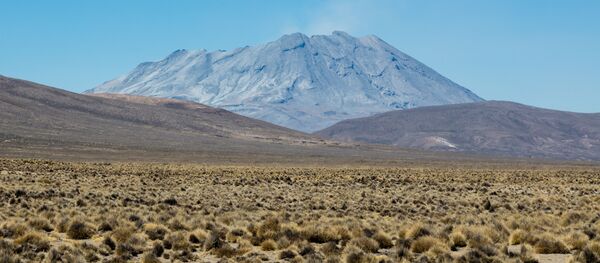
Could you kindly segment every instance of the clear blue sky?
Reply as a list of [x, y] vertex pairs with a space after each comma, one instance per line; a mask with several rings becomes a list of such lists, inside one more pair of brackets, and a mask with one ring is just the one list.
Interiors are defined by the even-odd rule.
[[271, 41], [286, 33], [326, 34], [337, 28], [356, 36], [374, 34], [486, 99], [510, 100], [543, 107], [582, 112], [600, 112], [600, 1], [473, 0], [405, 1], [331, 1], [305, 0], [299, 1], [154, 1], [148, 0], [56, 1], [1, 0], [0, 9], [0, 74], [34, 81], [78, 92], [88, 89], [128, 71], [141, 62], [160, 60], [176, 49], [228, 49]]

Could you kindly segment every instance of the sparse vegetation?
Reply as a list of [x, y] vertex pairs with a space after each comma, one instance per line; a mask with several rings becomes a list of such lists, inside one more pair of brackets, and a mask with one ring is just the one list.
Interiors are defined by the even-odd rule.
[[123, 262], [217, 261], [222, 258], [237, 262], [279, 261], [306, 262], [536, 262], [537, 254], [561, 253], [572, 255], [573, 262], [597, 262], [600, 258], [600, 169], [593, 167], [483, 168], [429, 167], [398, 168], [230, 167], [177, 164], [93, 163], [69, 163], [29, 160], [0, 160], [0, 262], [80, 261]]

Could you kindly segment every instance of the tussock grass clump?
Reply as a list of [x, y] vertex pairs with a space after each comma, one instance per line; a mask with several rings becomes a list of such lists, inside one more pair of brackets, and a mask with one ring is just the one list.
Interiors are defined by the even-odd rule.
[[341, 240], [350, 240], [350, 233], [346, 228], [338, 226], [319, 226], [315, 224], [312, 224], [302, 229], [301, 234], [307, 241], [320, 244], [330, 242], [337, 242]]
[[421, 237], [432, 235], [431, 227], [425, 225], [421, 223], [417, 223], [413, 225], [406, 231], [405, 238], [412, 240], [415, 240]]
[[[234, 242], [243, 237], [246, 235], [246, 231], [242, 229], [238, 228], [237, 228], [228, 232], [226, 236], [226, 240], [230, 242]], [[205, 237], [208, 235], [204, 235]]]
[[0, 229], [0, 235], [7, 238], [11, 238], [14, 239], [19, 237], [23, 235], [28, 232], [29, 228], [26, 224], [22, 223], [14, 222], [6, 222], [8, 223], [4, 223]]
[[137, 250], [140, 251], [145, 249], [147, 240], [146, 239], [144, 235], [140, 233], [135, 233], [137, 234], [133, 234], [126, 242]]
[[451, 262], [453, 261], [453, 257], [449, 254], [449, 252], [448, 248], [440, 243], [440, 244], [435, 245], [425, 252], [426, 256], [430, 258], [434, 259], [439, 262]]
[[586, 249], [594, 253], [600, 257], [600, 241], [591, 241], [586, 247]]
[[589, 241], [589, 237], [585, 234], [581, 232], [573, 232], [568, 235], [563, 239], [566, 244], [572, 250], [581, 250], [585, 248]]
[[320, 249], [321, 253], [322, 253], [327, 256], [340, 255], [342, 252], [342, 248], [338, 247], [338, 245], [334, 242], [329, 242], [327, 243], [322, 245]]
[[165, 250], [161, 242], [155, 242], [152, 247], [152, 253], [157, 257], [161, 257], [163, 254]]
[[432, 236], [422, 236], [414, 241], [411, 245], [411, 251], [414, 253], [422, 253], [426, 252], [432, 248], [437, 246], [440, 247], [445, 247], [444, 243], [438, 239]]
[[109, 223], [105, 221], [101, 223], [100, 223], [97, 229], [98, 232], [106, 232], [111, 231], [113, 230], [113, 226]]
[[135, 257], [141, 252], [137, 250], [129, 244], [127, 243], [121, 243], [119, 244], [118, 244], [115, 250], [115, 255], [119, 257], [121, 261], [129, 261], [134, 257]]
[[350, 243], [355, 246], [359, 248], [363, 251], [372, 253], [377, 252], [378, 248], [379, 250], [379, 245], [377, 241], [373, 240], [372, 238], [364, 237], [359, 237], [361, 238], [356, 238], [351, 240]]
[[130, 259], [133, 257], [137, 257], [138, 255], [143, 253], [146, 247], [146, 240], [144, 235], [140, 233], [133, 233], [125, 242], [116, 244], [115, 253], [120, 256], [126, 259]]
[[289, 259], [287, 260], [295, 258], [297, 255], [297, 253], [291, 250], [287, 249], [282, 251], [279, 254], [279, 259], [280, 259], [284, 260]]
[[142, 256], [141, 263], [160, 263], [162, 262], [155, 254], [150, 252], [147, 252]]
[[372, 238], [377, 242], [379, 247], [382, 248], [386, 249], [390, 248], [394, 246], [394, 244], [390, 236], [384, 232], [380, 231], [378, 231]]
[[560, 222], [563, 226], [567, 226], [583, 222], [589, 218], [584, 213], [580, 212], [579, 212], [570, 211], [563, 214], [560, 219]]
[[209, 236], [204, 230], [200, 229], [196, 229], [190, 233], [189, 236], [189, 241], [194, 244], [203, 244], [208, 237]]
[[374, 262], [374, 258], [363, 251], [356, 247], [350, 246], [346, 248], [345, 254], [346, 254], [345, 258], [345, 262], [348, 263], [369, 263]]
[[55, 224], [56, 228], [59, 233], [66, 233], [70, 225], [70, 221], [71, 222], [68, 217], [58, 217], [57, 219], [56, 217], [56, 222]]
[[221, 248], [225, 243], [218, 232], [216, 231], [212, 231], [204, 244], [204, 250], [209, 251], [209, 250]]
[[577, 256], [576, 258], [578, 262], [600, 262], [600, 242], [596, 241], [591, 241]]
[[79, 240], [88, 239], [92, 237], [95, 233], [95, 231], [93, 227], [85, 222], [83, 219], [74, 219], [70, 224], [68, 228], [66, 233], [69, 238]]
[[25, 234], [14, 240], [14, 244], [22, 246], [26, 246], [25, 250], [35, 251], [33, 252], [48, 251], [50, 248], [50, 244], [46, 235], [36, 231], [32, 231]]
[[34, 229], [41, 231], [50, 232], [54, 230], [49, 220], [45, 218], [37, 217], [36, 218], [30, 219], [28, 222], [30, 227], [31, 227]]
[[277, 240], [277, 247], [280, 249], [285, 249], [289, 247], [292, 243], [291, 242], [286, 236], [283, 236]]
[[246, 254], [247, 253], [252, 250], [252, 244], [248, 241], [244, 240], [239, 243], [237, 248], [235, 248], [231, 245], [228, 243], [224, 243], [218, 248], [212, 250], [211, 253], [219, 257], [224, 258], [222, 257], [230, 258]]
[[[86, 258], [82, 251], [79, 249], [70, 245], [63, 244], [56, 248], [52, 248], [47, 254], [45, 258], [45, 262], [78, 262], [95, 261], [93, 260], [86, 260]], [[90, 259], [94, 256], [90, 254]]]
[[317, 254], [317, 252], [315, 248], [311, 243], [307, 242], [301, 242], [303, 243], [299, 244], [299, 248], [298, 251], [301, 256], [305, 256]]
[[261, 241], [269, 239], [277, 239], [280, 234], [281, 226], [281, 224], [279, 218], [273, 217], [269, 217], [261, 224], [256, 228], [250, 226], [248, 230], [261, 240]]
[[[10, 255], [9, 253], [0, 253], [0, 262], [7, 263], [18, 263], [22, 262], [18, 256], [17, 255], [13, 255], [11, 251]], [[0, 252], [2, 252], [1, 250]]]
[[533, 252], [533, 248], [532, 246], [528, 244], [525, 244], [521, 246], [520, 253], [519, 257], [522, 262], [527, 263], [538, 263], [538, 261], [534, 256]]
[[123, 243], [127, 241], [136, 231], [134, 227], [126, 225], [122, 225], [124, 226], [120, 226], [113, 231], [112, 231], [111, 235], [114, 240], [119, 243]]
[[261, 242], [260, 246], [263, 251], [272, 251], [277, 249], [277, 244], [275, 241], [271, 239], [268, 239]]
[[174, 198], [168, 198], [164, 200], [163, 199], [163, 203], [167, 204], [168, 205], [174, 206], [178, 204], [177, 200]]
[[165, 236], [169, 231], [167, 228], [161, 225], [156, 224], [152, 223], [149, 223], [144, 225], [144, 231], [150, 240], [163, 240]]
[[110, 236], [105, 236], [103, 239], [102, 244], [106, 246], [111, 250], [115, 250], [116, 246], [116, 244]]
[[190, 230], [190, 226], [184, 223], [180, 218], [176, 217], [177, 218], [170, 219], [168, 224], [168, 228], [173, 231], [186, 231]]
[[466, 247], [467, 245], [467, 238], [464, 233], [463, 233], [460, 231], [453, 231], [449, 236], [449, 243], [450, 247], [454, 250], [458, 248]]
[[534, 252], [541, 254], [562, 254], [569, 253], [568, 247], [560, 240], [556, 238], [550, 234], [546, 233], [539, 237], [537, 242], [534, 246]]
[[0, 257], [0, 262], [11, 262], [8, 260], [12, 260], [13, 248], [14, 250], [13, 242], [8, 242], [10, 241], [3, 239], [5, 238], [0, 238], [0, 256], [6, 255], [5, 256], [7, 257], [3, 259], [4, 258]]
[[485, 245], [492, 244], [496, 242], [505, 242], [505, 238], [504, 241], [496, 230], [490, 227], [484, 226], [472, 226], [470, 227], [461, 227], [461, 231], [466, 235], [467, 239], [468, 246], [474, 248], [480, 247], [481, 245]]
[[509, 243], [510, 245], [514, 245], [523, 244], [529, 240], [531, 240], [530, 234], [529, 233], [525, 231], [520, 229], [517, 229], [512, 232], [511, 233], [509, 237]]
[[169, 234], [165, 237], [165, 241], [167, 241], [170, 245], [171, 243], [171, 248], [174, 250], [187, 250], [190, 246], [189, 240], [185, 232], [181, 231], [176, 231], [178, 232], [173, 232]]
[[227, 243], [226, 243], [219, 248], [212, 250], [211, 253], [221, 258], [230, 258], [238, 255], [243, 253], [239, 251], [241, 250], [236, 249], [229, 244]]

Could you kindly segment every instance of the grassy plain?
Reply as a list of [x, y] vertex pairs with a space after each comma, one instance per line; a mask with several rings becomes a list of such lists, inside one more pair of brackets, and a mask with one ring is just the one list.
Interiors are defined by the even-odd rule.
[[328, 166], [324, 167], [264, 165], [245, 166], [139, 163], [77, 163], [35, 160], [0, 159], [0, 262], [243, 262], [287, 261], [296, 262], [534, 262], [545, 259], [547, 254], [562, 254], [564, 260], [580, 262], [600, 262], [600, 168], [592, 166], [506, 166], [414, 165], [403, 167], [358, 167]]

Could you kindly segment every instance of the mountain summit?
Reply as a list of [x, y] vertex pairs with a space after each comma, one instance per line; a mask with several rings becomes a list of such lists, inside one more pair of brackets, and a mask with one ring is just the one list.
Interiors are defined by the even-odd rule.
[[482, 101], [477, 95], [455, 83], [375, 36], [357, 38], [336, 30], [330, 35], [317, 35], [309, 37], [300, 33], [285, 35], [275, 41], [256, 46], [239, 48], [230, 51], [178, 50], [161, 61], [142, 63], [129, 73], [91, 89], [86, 93], [116, 93], [184, 99], [226, 109], [230, 111], [305, 132], [320, 130], [342, 120], [366, 116], [397, 109], [405, 109], [423, 106], [452, 104]]

